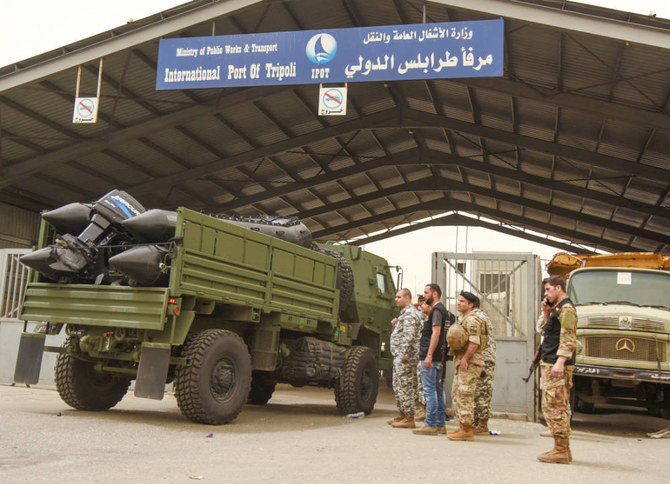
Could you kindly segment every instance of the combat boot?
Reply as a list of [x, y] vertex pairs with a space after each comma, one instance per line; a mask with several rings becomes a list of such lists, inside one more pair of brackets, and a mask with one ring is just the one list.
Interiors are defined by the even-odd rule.
[[395, 428], [405, 428], [412, 429], [416, 427], [414, 420], [414, 416], [405, 415], [404, 418], [396, 422], [392, 423], [392, 427]]
[[564, 463], [566, 464], [570, 462], [571, 458], [569, 446], [569, 439], [566, 437], [554, 436], [554, 447], [552, 450], [539, 455], [538, 460], [548, 463]]
[[457, 431], [453, 433], [447, 433], [447, 437], [451, 440], [458, 441], [474, 441], [474, 432], [472, 426], [461, 425]]
[[405, 415], [401, 413], [400, 412], [397, 416], [391, 419], [387, 420], [387, 422], [389, 425], [393, 425], [393, 423], [400, 421], [403, 419], [404, 419]]
[[426, 414], [426, 406], [420, 402], [416, 400], [415, 408], [415, 412], [414, 419], [420, 421], [425, 420]]
[[425, 425], [423, 427], [416, 429], [413, 430], [413, 433], [419, 435], [438, 435], [438, 428]]
[[489, 432], [488, 425], [488, 419], [482, 419], [473, 427], [474, 429], [474, 433], [475, 435], [484, 434], [488, 434]]
[[462, 427], [462, 426], [460, 423], [458, 428], [447, 431], [447, 436], [455, 434], [461, 431]]
[[440, 434], [445, 434], [447, 433], [446, 428], [445, 426], [440, 426], [442, 427], [437, 427], [437, 433]]

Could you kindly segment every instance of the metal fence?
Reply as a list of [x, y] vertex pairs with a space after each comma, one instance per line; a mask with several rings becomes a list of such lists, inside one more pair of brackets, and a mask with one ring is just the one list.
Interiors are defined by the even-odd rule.
[[0, 322], [18, 322], [19, 310], [22, 299], [28, 279], [28, 268], [19, 262], [19, 257], [24, 254], [30, 252], [30, 249], [0, 249]]

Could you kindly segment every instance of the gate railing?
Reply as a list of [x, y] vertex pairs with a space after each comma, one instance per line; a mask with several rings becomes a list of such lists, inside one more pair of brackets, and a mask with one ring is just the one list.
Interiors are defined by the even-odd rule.
[[19, 322], [19, 311], [26, 285], [28, 281], [28, 268], [19, 262], [19, 257], [22, 255], [31, 251], [31, 249], [0, 249], [0, 322]]
[[[513, 253], [477, 252], [469, 253], [435, 252], [432, 256], [432, 281], [439, 284], [442, 289], [442, 301], [448, 309], [457, 315], [456, 302], [461, 290], [470, 291], [480, 298], [482, 308], [491, 320], [496, 341], [497, 362], [494, 381], [493, 410], [521, 414], [533, 421], [537, 416], [535, 401], [536, 392], [533, 384], [526, 385], [523, 380], [527, 373], [534, 354], [535, 327], [540, 301], [540, 257], [527, 253]], [[446, 364], [451, 370], [446, 373], [445, 390], [449, 399], [454, 372], [452, 361]]]

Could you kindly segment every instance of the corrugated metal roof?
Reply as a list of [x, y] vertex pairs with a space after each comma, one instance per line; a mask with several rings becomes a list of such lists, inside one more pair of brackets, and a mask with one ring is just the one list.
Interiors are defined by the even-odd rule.
[[[512, 226], [605, 250], [669, 250], [670, 236], [670, 44], [656, 34], [670, 34], [670, 21], [555, 0], [436, 0], [432, 2], [379, 0], [202, 1], [189, 3], [0, 70], [0, 201], [32, 210], [48, 209], [75, 200], [93, 200], [112, 188], [126, 189], [148, 207], [172, 208], [182, 204], [211, 212], [244, 213], [266, 212], [300, 216], [321, 240], [343, 240], [456, 210], [498, 221], [508, 232]], [[421, 22], [425, 3], [427, 22], [505, 18], [506, 44], [505, 75], [501, 78], [349, 84], [348, 115], [327, 118], [315, 116], [318, 85], [187, 91], [155, 91], [158, 36], [169, 37], [317, 29]], [[94, 125], [72, 125], [71, 118], [77, 62], [81, 63], [86, 93], [95, 87], [99, 55], [104, 55], [100, 121]], [[366, 125], [358, 120], [372, 116]]]

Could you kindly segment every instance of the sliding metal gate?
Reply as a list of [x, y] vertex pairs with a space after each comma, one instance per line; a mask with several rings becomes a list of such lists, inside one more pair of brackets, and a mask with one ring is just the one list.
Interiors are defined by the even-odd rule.
[[[482, 308], [492, 321], [496, 343], [496, 366], [492, 407], [493, 411], [525, 414], [531, 420], [536, 420], [535, 403], [535, 378], [526, 384], [521, 379], [526, 376], [534, 355], [534, 340], [535, 326], [539, 310], [541, 274], [539, 257], [528, 253], [459, 253], [435, 252], [432, 261], [432, 279], [443, 289], [442, 302], [452, 313], [457, 314], [456, 301], [461, 290], [471, 291], [480, 298]], [[450, 403], [454, 368], [450, 361], [444, 386]]]

